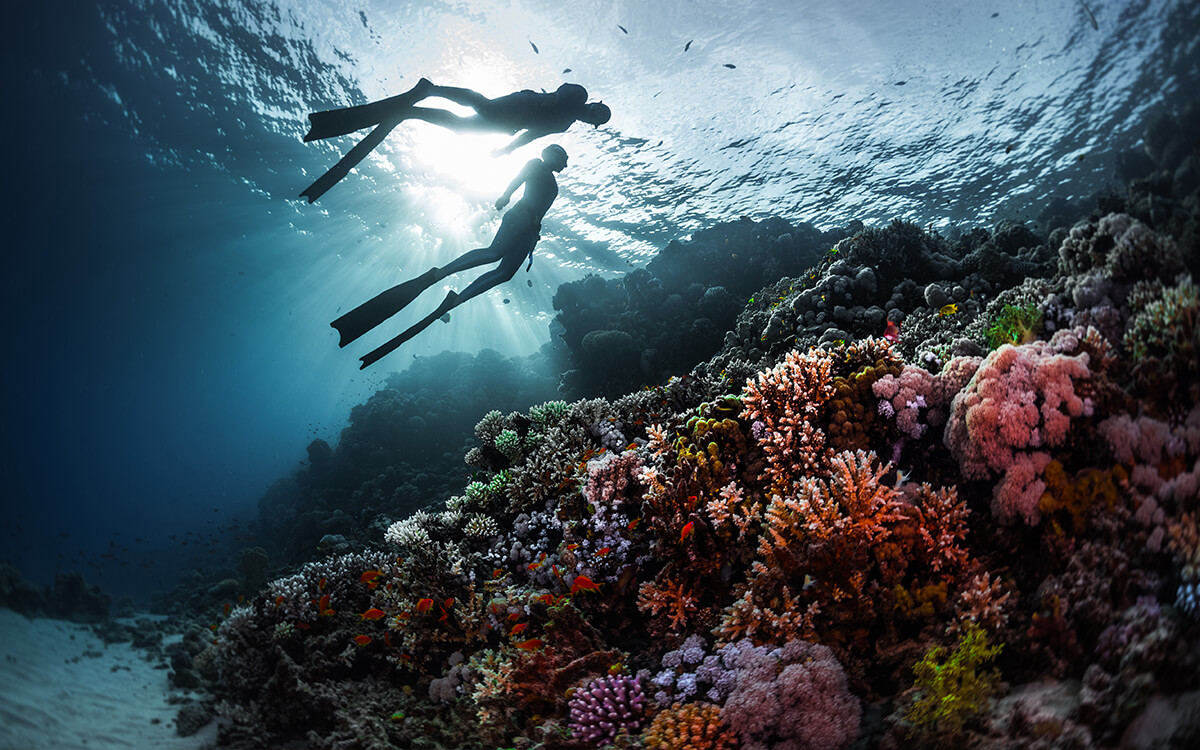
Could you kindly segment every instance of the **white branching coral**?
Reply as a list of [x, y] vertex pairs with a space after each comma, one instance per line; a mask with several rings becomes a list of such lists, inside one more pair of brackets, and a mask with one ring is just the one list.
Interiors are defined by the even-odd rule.
[[386, 542], [397, 546], [410, 547], [430, 543], [430, 537], [424, 526], [432, 517], [429, 513], [423, 510], [419, 510], [407, 518], [392, 524], [385, 533], [384, 538]]
[[470, 516], [463, 530], [465, 534], [470, 537], [491, 537], [499, 534], [499, 527], [496, 521], [491, 517], [481, 513], [477, 513]]

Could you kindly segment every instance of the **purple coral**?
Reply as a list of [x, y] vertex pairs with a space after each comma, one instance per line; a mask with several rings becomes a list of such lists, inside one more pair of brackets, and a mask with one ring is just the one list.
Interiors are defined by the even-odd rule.
[[600, 744], [611, 742], [622, 728], [633, 734], [639, 729], [644, 718], [645, 698], [639, 678], [622, 675], [597, 678], [575, 693], [569, 704], [570, 727], [575, 738]]

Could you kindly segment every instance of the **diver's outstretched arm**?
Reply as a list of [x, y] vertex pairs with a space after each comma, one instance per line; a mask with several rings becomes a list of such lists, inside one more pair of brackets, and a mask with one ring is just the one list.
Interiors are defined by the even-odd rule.
[[526, 129], [505, 147], [499, 150], [499, 154], [508, 154], [520, 147], [528, 144], [537, 139], [550, 134], [550, 131], [544, 130], [540, 130]]

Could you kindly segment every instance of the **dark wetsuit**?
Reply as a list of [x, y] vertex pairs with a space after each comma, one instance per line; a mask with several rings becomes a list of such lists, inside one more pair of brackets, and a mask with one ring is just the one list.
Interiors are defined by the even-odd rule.
[[538, 240], [542, 219], [557, 196], [559, 187], [553, 172], [541, 159], [533, 159], [524, 166], [515, 183], [525, 185], [521, 199], [506, 212], [497, 233], [488, 247], [472, 250], [440, 269], [442, 277], [484, 264], [501, 261], [497, 268], [485, 273], [459, 294], [460, 301], [464, 301], [512, 278], [522, 263], [532, 252]]

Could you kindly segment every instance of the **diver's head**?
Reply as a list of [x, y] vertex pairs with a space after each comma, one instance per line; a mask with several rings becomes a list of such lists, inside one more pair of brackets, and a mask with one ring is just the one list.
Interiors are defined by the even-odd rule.
[[557, 88], [556, 93], [558, 101], [572, 107], [581, 107], [586, 103], [588, 95], [586, 88], [578, 84], [564, 83]]
[[552, 171], [559, 172], [567, 166], [568, 156], [565, 150], [559, 144], [551, 144], [543, 149], [541, 153], [541, 159]]
[[595, 102], [585, 106], [583, 114], [579, 119], [584, 122], [591, 124], [597, 127], [608, 122], [611, 118], [611, 111], [608, 106], [600, 102]]

